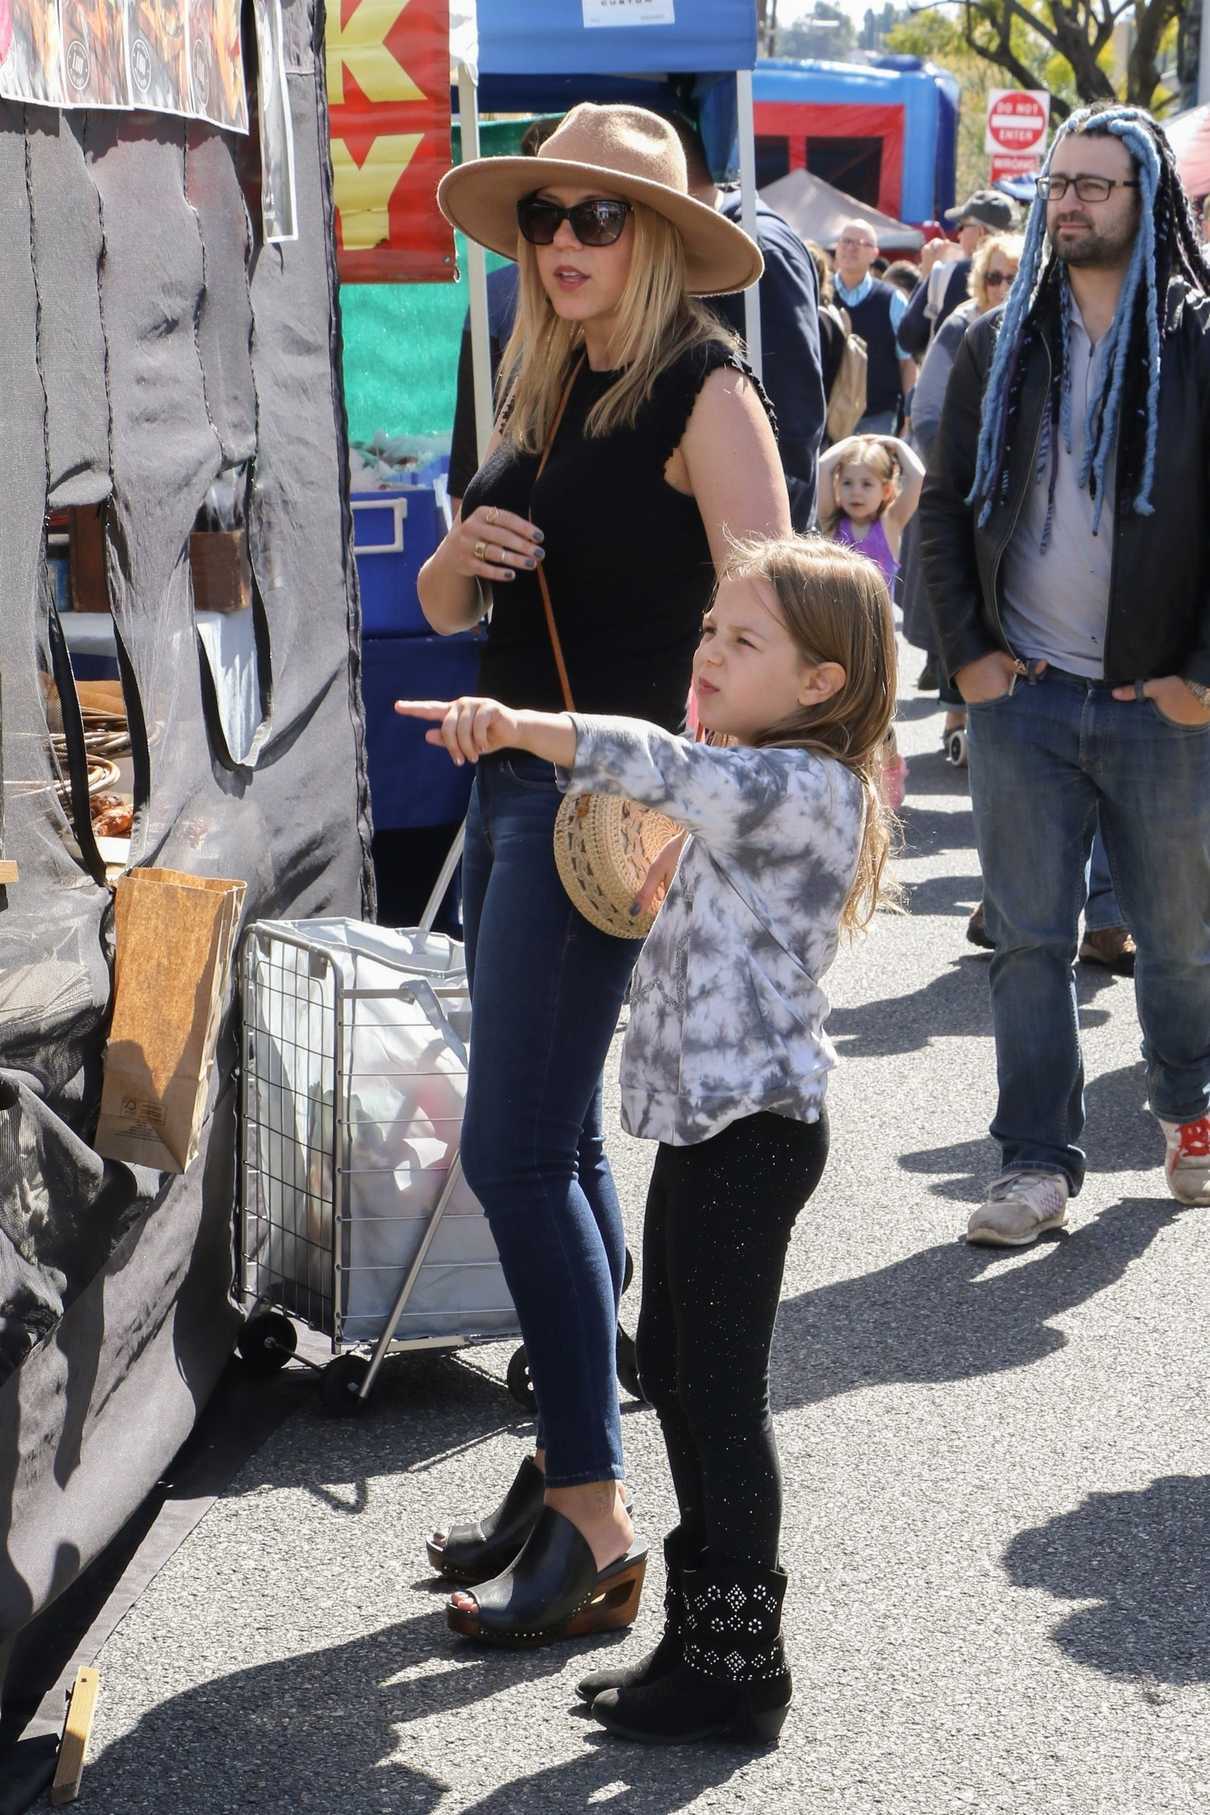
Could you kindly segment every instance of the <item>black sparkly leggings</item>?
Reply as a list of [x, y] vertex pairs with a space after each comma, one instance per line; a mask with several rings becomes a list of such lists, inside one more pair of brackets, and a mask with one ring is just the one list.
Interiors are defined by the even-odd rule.
[[639, 1373], [646, 1394], [660, 1418], [687, 1544], [770, 1569], [777, 1564], [782, 1502], [781, 1473], [768, 1396], [769, 1355], [789, 1240], [797, 1214], [815, 1191], [829, 1151], [827, 1119], [809, 1124], [762, 1112], [733, 1122], [716, 1136], [692, 1146], [658, 1148], [647, 1201], [643, 1243], [643, 1293], [637, 1339]]

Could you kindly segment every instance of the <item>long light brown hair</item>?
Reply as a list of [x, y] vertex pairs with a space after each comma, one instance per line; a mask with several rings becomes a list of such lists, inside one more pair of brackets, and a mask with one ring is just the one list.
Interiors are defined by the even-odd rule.
[[[621, 374], [588, 415], [584, 430], [591, 438], [633, 423], [660, 373], [692, 346], [712, 340], [735, 347], [735, 339], [687, 289], [684, 247], [679, 231], [661, 215], [640, 204], [632, 204], [634, 242], [628, 278], [620, 300], [610, 358]], [[514, 328], [502, 355], [499, 394], [509, 408], [501, 430], [517, 447], [532, 453], [544, 445], [574, 358], [583, 342], [580, 326], [560, 319], [542, 285], [533, 248], [518, 237], [519, 284]]]
[[838, 760], [860, 779], [865, 797], [864, 825], [856, 872], [841, 913], [841, 925], [851, 933], [864, 928], [880, 905], [897, 905], [901, 891], [885, 871], [896, 836], [896, 824], [879, 786], [897, 696], [897, 655], [891, 603], [886, 581], [877, 565], [859, 553], [817, 535], [780, 538], [756, 537], [735, 543], [724, 569], [725, 577], [763, 581], [774, 594], [780, 615], [804, 663], [839, 663], [847, 677], [838, 692], [818, 704], [803, 706], [753, 739], [756, 747], [803, 748]]
[[[836, 485], [845, 468], [851, 465], [867, 465], [884, 484], [898, 485], [901, 476], [898, 462], [878, 438], [857, 436], [831, 470], [827, 488], [829, 495], [820, 500], [818, 512], [819, 524], [824, 535], [831, 536], [842, 514], [836, 495]], [[894, 499], [884, 498], [876, 515], [879, 519]]]

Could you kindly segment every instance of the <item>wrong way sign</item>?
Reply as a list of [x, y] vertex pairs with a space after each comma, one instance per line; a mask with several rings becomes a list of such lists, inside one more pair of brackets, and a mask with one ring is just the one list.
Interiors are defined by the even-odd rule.
[[1049, 122], [1050, 94], [1043, 90], [991, 90], [989, 94], [986, 120], [985, 149], [989, 154], [1004, 153], [1035, 156], [1040, 162], [1045, 145]]

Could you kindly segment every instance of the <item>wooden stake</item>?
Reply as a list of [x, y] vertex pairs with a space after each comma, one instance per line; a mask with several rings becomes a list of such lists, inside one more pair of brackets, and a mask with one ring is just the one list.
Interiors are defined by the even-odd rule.
[[18, 882], [19, 878], [18, 864], [14, 861], [0, 859], [0, 887], [7, 886]]
[[78, 1670], [73, 1687], [69, 1694], [64, 1729], [57, 1766], [50, 1794], [50, 1802], [54, 1807], [76, 1801], [84, 1767], [86, 1750], [94, 1719], [100, 1684], [99, 1674], [94, 1668], [83, 1667]]

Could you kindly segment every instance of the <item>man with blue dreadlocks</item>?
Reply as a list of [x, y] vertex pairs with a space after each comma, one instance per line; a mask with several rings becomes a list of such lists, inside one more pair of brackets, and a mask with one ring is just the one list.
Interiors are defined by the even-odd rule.
[[1098, 813], [1119, 898], [1137, 946], [1135, 981], [1151, 1108], [1164, 1128], [1168, 1189], [1184, 1203], [1210, 1204], [1210, 296], [1210, 276], [1167, 138], [1145, 111], [1101, 103], [1072, 115], [1057, 136], [1038, 183], [1017, 278], [1005, 306], [971, 326], [956, 359], [919, 513], [922, 557], [940, 651], [968, 706], [972, 805], [984, 877], [999, 1096], [991, 1133], [1001, 1146], [1003, 1169], [967, 1226], [970, 1241], [1023, 1246], [1066, 1220], [1067, 1202], [1082, 1186], [1083, 1075], [1072, 973], [1089, 853]]

